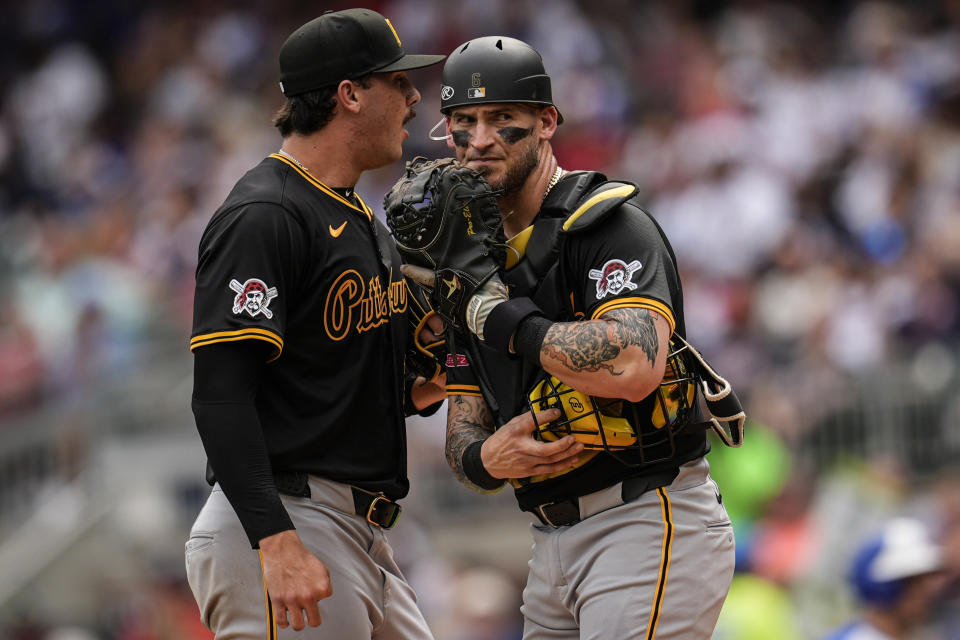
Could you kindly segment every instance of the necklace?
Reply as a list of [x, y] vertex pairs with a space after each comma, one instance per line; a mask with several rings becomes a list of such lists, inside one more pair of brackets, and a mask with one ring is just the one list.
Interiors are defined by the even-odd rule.
[[[563, 176], [565, 172], [561, 167], [557, 166], [554, 171], [545, 190], [543, 198], [545, 199], [550, 192]], [[501, 212], [501, 225], [516, 212], [512, 210], [508, 212]]]
[[284, 156], [292, 161], [306, 173], [310, 173], [308, 169], [301, 163], [291, 154], [282, 149], [278, 150], [278, 154]]
[[559, 166], [557, 166], [549, 181], [545, 191], [544, 198], [548, 195], [554, 186], [558, 183], [564, 172]]
[[[305, 172], [305, 173], [310, 174], [310, 170], [306, 167], [291, 154], [282, 149], [279, 149], [278, 154], [287, 158], [293, 162]], [[354, 191], [354, 188], [347, 187], [349, 188], [333, 189], [337, 191], [342, 191], [342, 193], [348, 200], [352, 200]]]

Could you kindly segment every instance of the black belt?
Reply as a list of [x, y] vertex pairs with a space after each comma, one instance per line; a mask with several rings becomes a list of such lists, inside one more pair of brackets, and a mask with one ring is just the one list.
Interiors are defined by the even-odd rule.
[[391, 529], [396, 523], [402, 510], [399, 504], [389, 499], [382, 493], [375, 493], [351, 486], [356, 514], [365, 517], [368, 522], [384, 529]]
[[[369, 523], [385, 529], [391, 529], [396, 523], [402, 510], [399, 504], [393, 501], [381, 492], [372, 492], [350, 485], [354, 506], [354, 511], [357, 515], [365, 518]], [[277, 491], [284, 494], [299, 497], [311, 497], [308, 474], [301, 472], [280, 472], [274, 474], [274, 480]]]
[[[593, 513], [581, 514], [579, 496], [564, 498], [532, 507], [528, 511], [536, 515], [542, 524], [556, 528], [567, 526], [572, 526], [595, 514]], [[675, 468], [656, 474], [652, 474], [627, 478], [620, 483], [622, 503], [628, 503], [638, 498], [647, 491], [670, 484], [678, 474], [679, 470]]]

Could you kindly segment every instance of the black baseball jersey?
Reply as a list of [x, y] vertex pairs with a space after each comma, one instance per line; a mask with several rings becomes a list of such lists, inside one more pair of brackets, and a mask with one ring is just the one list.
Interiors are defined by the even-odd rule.
[[274, 153], [245, 175], [211, 219], [200, 242], [191, 350], [226, 341], [259, 341], [270, 346], [270, 356], [255, 401], [272, 469], [305, 472], [401, 498], [408, 490], [402, 404], [406, 298], [398, 257], [386, 230], [362, 199], [351, 200], [324, 185], [285, 157]]
[[[679, 278], [666, 242], [652, 218], [631, 199], [617, 208], [598, 224], [580, 233], [563, 235], [559, 248], [559, 277], [544, 282], [534, 299], [553, 321], [596, 320], [612, 309], [645, 308], [661, 314], [668, 320], [671, 332], [684, 330]], [[529, 410], [528, 395], [541, 372], [520, 360], [502, 355], [471, 335], [457, 334], [454, 341], [456, 352], [451, 354], [447, 363], [447, 394], [481, 396], [490, 404], [499, 426], [515, 416]], [[517, 498], [522, 508], [595, 491], [630, 475], [658, 473], [704, 454], [708, 448], [703, 431], [677, 437], [672, 455], [666, 447], [647, 452], [646, 460], [660, 460], [639, 468], [640, 457], [633, 451], [617, 452], [617, 459], [607, 452], [600, 452], [584, 465], [569, 472], [536, 482], [517, 482]], [[637, 403], [631, 403], [641, 423], [633, 426], [643, 432], [653, 433], [656, 428], [653, 420], [655, 401], [652, 395]], [[542, 210], [533, 226], [545, 220]], [[554, 189], [563, 190], [562, 180]], [[510, 281], [509, 270], [503, 280]]]

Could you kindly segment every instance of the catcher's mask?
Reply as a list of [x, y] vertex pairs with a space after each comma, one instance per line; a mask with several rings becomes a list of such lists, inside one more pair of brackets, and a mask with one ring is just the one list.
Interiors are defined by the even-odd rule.
[[[441, 92], [441, 113], [448, 114], [455, 107], [489, 103], [525, 103], [554, 106], [550, 79], [545, 70], [542, 58], [536, 50], [520, 40], [503, 36], [489, 36], [474, 39], [462, 44], [449, 55], [442, 71]], [[563, 123], [563, 117], [558, 113], [558, 124]]]
[[[728, 383], [713, 372], [695, 349], [677, 335], [675, 340], [671, 340], [664, 376], [659, 386], [641, 403], [591, 396], [575, 390], [553, 376], [547, 377], [535, 384], [529, 395], [529, 408], [533, 413], [556, 407], [563, 413], [557, 420], [539, 426], [534, 436], [548, 442], [571, 434], [589, 450], [604, 450], [612, 454], [636, 452], [631, 458], [639, 458], [639, 464], [653, 463], [672, 457], [675, 452], [675, 437], [684, 430], [712, 429], [727, 446], [741, 446], [744, 414]], [[694, 422], [699, 416], [696, 403], [698, 387], [703, 391], [708, 418], [707, 422]], [[642, 407], [651, 407], [648, 418], [639, 414]], [[725, 403], [735, 405], [737, 410], [727, 417], [729, 407]], [[652, 425], [653, 429], [642, 429], [645, 423]]]

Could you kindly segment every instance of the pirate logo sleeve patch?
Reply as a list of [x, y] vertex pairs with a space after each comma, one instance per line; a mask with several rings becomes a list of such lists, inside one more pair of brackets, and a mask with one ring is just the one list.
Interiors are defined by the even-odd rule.
[[274, 313], [268, 308], [270, 303], [278, 294], [276, 287], [269, 287], [263, 280], [256, 278], [250, 278], [241, 284], [238, 280], [232, 279], [229, 284], [229, 288], [237, 294], [234, 298], [232, 311], [237, 316], [245, 311], [252, 317], [262, 314], [268, 319], [272, 319]]
[[590, 269], [588, 274], [591, 279], [596, 281], [596, 296], [598, 300], [610, 295], [616, 295], [625, 290], [637, 290], [637, 285], [632, 282], [633, 275], [642, 268], [641, 262], [637, 260], [626, 263], [617, 259], [613, 259], [606, 262], [601, 269]]

